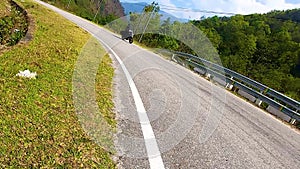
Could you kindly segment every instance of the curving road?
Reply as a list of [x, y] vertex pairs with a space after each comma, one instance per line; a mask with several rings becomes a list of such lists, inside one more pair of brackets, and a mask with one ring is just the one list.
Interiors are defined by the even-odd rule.
[[89, 32], [101, 41], [110, 53], [115, 61], [116, 70], [115, 85], [115, 97], [116, 111], [118, 118], [118, 132], [116, 140], [116, 146], [118, 150], [118, 162], [120, 168], [158, 168], [251, 168], [284, 168], [295, 169], [300, 166], [300, 136], [299, 132], [286, 125], [260, 109], [200, 77], [188, 70], [172, 62], [163, 59], [159, 56], [151, 52], [121, 40], [118, 36], [94, 24], [44, 3], [37, 1], [50, 8]]

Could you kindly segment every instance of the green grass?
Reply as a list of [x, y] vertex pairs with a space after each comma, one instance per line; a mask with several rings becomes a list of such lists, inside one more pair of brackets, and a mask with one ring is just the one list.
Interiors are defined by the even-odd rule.
[[[33, 17], [35, 24], [35, 31], [33, 34], [33, 40], [27, 44], [19, 44], [11, 48], [11, 50], [0, 55], [0, 168], [22, 168], [26, 167], [45, 168], [115, 168], [115, 164], [111, 159], [111, 154], [106, 151], [97, 144], [85, 133], [80, 124], [76, 115], [72, 95], [72, 79], [74, 67], [82, 48], [91, 37], [90, 35], [57, 14], [36, 4], [31, 1], [22, 2], [17, 0]], [[115, 126], [114, 115], [112, 111], [113, 106], [111, 89], [112, 83], [113, 71], [110, 58], [106, 55], [103, 59], [99, 67], [96, 81], [97, 99], [101, 112], [110, 125], [114, 128]], [[27, 79], [14, 76], [20, 71], [27, 69], [38, 74], [37, 79]], [[97, 48], [103, 50], [98, 44]]]
[[[23, 9], [20, 8], [13, 3], [13, 1], [3, 0], [0, 5], [2, 6], [0, 10], [1, 10], [2, 15], [0, 15], [0, 45], [8, 46], [12, 46], [18, 43], [19, 42], [21, 38], [25, 36], [28, 29], [28, 26], [26, 14], [23, 13]], [[9, 13], [8, 9], [9, 10], [11, 11]], [[5, 6], [3, 9], [3, 5]]]

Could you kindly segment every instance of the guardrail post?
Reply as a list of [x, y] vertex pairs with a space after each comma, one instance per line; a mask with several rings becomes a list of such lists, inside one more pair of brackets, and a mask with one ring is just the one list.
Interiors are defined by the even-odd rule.
[[262, 101], [260, 99], [256, 99], [255, 104], [260, 107], [262, 103]]
[[[232, 90], [233, 88], [233, 84], [229, 83], [227, 83], [225, 88], [229, 89], [227, 90]], [[229, 78], [232, 80], [233, 80], [233, 77]]]
[[211, 74], [209, 73], [207, 73], [206, 72], [205, 77], [210, 80], [211, 78]]
[[172, 56], [171, 60], [172, 60], [177, 63], [179, 62], [175, 59], [175, 54], [172, 54]]
[[291, 119], [290, 122], [290, 124], [295, 125], [297, 121], [296, 119]]
[[[260, 107], [262, 103], [262, 102], [258, 97], [255, 102], [256, 105]], [[259, 92], [263, 94], [264, 94], [264, 91]]]
[[232, 90], [233, 89], [233, 85], [229, 83], [227, 83], [225, 88], [229, 89], [227, 90]]

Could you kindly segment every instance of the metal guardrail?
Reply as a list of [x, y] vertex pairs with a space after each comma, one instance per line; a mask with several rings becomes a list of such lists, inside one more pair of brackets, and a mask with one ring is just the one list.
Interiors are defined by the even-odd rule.
[[279, 92], [249, 78], [231, 70], [198, 57], [193, 55], [180, 52], [173, 52], [175, 53], [174, 57], [178, 58], [188, 65], [201, 70], [207, 74], [211, 74], [212, 76], [220, 78], [224, 82], [242, 90], [247, 93], [278, 110], [287, 115], [291, 118], [300, 121], [300, 112], [299, 114], [300, 106], [300, 102], [299, 102], [284, 95]]

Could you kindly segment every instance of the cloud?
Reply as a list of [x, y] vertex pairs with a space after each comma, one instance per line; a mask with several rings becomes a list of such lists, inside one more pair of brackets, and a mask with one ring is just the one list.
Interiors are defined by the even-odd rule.
[[[289, 9], [300, 8], [300, 0], [156, 0], [159, 4], [162, 10], [172, 14], [177, 17], [181, 18], [192, 19], [198, 19], [202, 16], [211, 16], [215, 15], [201, 12], [194, 12], [191, 10], [184, 10], [181, 8], [185, 8], [203, 10], [221, 12], [231, 13], [244, 14], [261, 13], [265, 13], [269, 12], [273, 10], [284, 10]], [[144, 2], [150, 3], [154, 0], [120, 0], [128, 2], [128, 1], [133, 2]]]
[[[171, 6], [169, 8], [161, 6], [163, 10], [170, 13], [178, 17], [183, 18], [197, 19], [204, 15], [207, 16], [211, 16], [214, 14], [210, 14], [198, 12], [193, 12], [190, 10], [181, 10], [182, 7], [191, 9], [195, 9], [212, 11], [242, 14], [262, 13], [266, 13], [272, 10], [284, 10], [289, 9], [300, 8], [300, 0], [287, 0], [289, 1], [283, 0], [158, 0], [157, 2], [162, 5]], [[178, 7], [178, 10], [170, 10], [171, 7], [175, 8]]]

